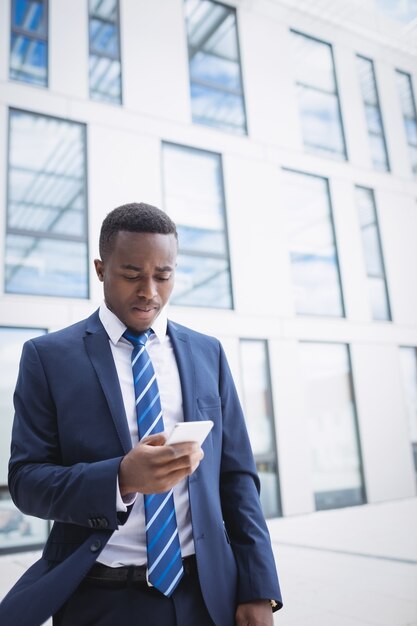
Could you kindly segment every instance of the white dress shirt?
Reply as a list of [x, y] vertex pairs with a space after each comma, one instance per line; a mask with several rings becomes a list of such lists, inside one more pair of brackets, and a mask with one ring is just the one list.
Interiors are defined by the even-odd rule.
[[[164, 308], [152, 325], [153, 332], [146, 346], [156, 374], [160, 395], [165, 430], [168, 434], [177, 422], [184, 421], [180, 380], [176, 361], [171, 341], [167, 333], [167, 315]], [[127, 565], [143, 565], [147, 562], [144, 503], [144, 497], [138, 493], [128, 520], [115, 531], [97, 561], [112, 567]], [[138, 441], [138, 432], [135, 403], [135, 399], [131, 361], [132, 344], [122, 336], [127, 327], [102, 302], [99, 312], [100, 319], [107, 333], [119, 380], [127, 420], [133, 447]], [[195, 552], [192, 530], [188, 492], [188, 479], [183, 479], [174, 489], [174, 499], [182, 556], [187, 557]], [[117, 511], [127, 511], [126, 503], [130, 504], [132, 500], [121, 498], [119, 488], [116, 499]]]

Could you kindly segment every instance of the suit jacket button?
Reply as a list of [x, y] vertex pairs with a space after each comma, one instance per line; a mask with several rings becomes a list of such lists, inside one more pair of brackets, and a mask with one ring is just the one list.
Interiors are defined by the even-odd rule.
[[102, 518], [100, 521], [100, 527], [103, 528], [107, 528], [108, 526], [108, 520], [106, 518]]
[[90, 545], [90, 549], [93, 553], [98, 551], [101, 547], [101, 545], [102, 545], [100, 540], [96, 540]]

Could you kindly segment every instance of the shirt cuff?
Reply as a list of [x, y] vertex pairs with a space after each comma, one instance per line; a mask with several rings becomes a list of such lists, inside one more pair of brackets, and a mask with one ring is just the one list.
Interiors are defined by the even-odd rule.
[[131, 505], [135, 502], [137, 497], [137, 493], [127, 494], [124, 496], [121, 495], [118, 476], [117, 475], [116, 498], [116, 512], [127, 512], [127, 507]]

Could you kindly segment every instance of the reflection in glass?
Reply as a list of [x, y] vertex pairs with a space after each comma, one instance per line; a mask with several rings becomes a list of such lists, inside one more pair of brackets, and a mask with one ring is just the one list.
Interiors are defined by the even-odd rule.
[[68, 296], [84, 298], [88, 297], [85, 165], [85, 130], [83, 125], [20, 111], [10, 110], [10, 137], [5, 277], [7, 292], [46, 295]]
[[10, 453], [10, 445], [13, 414], [13, 393], [16, 382], [21, 351], [24, 342], [45, 332], [40, 329], [12, 328], [0, 327], [0, 370], [2, 374], [0, 378], [0, 552], [8, 551], [21, 546], [32, 547], [43, 543], [46, 539], [47, 525], [45, 521], [24, 515], [17, 510], [11, 500], [7, 488], [7, 466]]
[[376, 0], [376, 5], [377, 9], [384, 13], [389, 17], [405, 24], [416, 20], [417, 16], [417, 4], [416, 0]]
[[120, 45], [119, 36], [119, 9], [118, 0], [89, 0], [89, 27], [90, 45], [89, 68], [90, 97], [96, 100], [120, 104], [122, 100], [121, 79]]
[[385, 171], [389, 171], [389, 163], [384, 131], [377, 89], [373, 62], [369, 59], [357, 55], [357, 64], [362, 95], [365, 108], [365, 113], [370, 145], [372, 163], [375, 169]]
[[417, 177], [417, 114], [412, 84], [411, 75], [397, 70], [396, 73], [401, 105], [405, 128], [407, 141], [411, 160], [412, 173]]
[[417, 348], [413, 347], [400, 347], [400, 353], [404, 393], [408, 418], [410, 437], [417, 481]]
[[322, 93], [308, 87], [298, 85], [298, 93], [301, 118], [302, 131], [305, 144], [312, 148], [318, 154], [328, 155], [329, 151], [335, 155], [344, 155], [344, 140], [341, 126], [338, 99], [337, 95]]
[[10, 78], [16, 80], [42, 86], [47, 86], [48, 45], [47, 26], [47, 0], [12, 0], [12, 24], [10, 58]]
[[228, 308], [232, 307], [229, 258], [226, 231], [222, 173], [220, 155], [166, 143], [163, 147], [165, 205], [167, 212], [177, 224], [180, 251], [176, 273], [176, 283], [171, 301], [174, 304]]
[[297, 91], [300, 107], [302, 131], [304, 144], [310, 151], [340, 159], [346, 159], [346, 150], [333, 60], [332, 49], [330, 45], [292, 30], [293, 54], [295, 65]]
[[355, 190], [356, 196], [356, 203], [358, 208], [362, 239], [365, 263], [368, 281], [368, 285], [372, 315], [374, 320], [391, 320], [391, 316], [381, 244], [376, 212], [375, 200], [373, 190], [357, 186]]
[[353, 396], [348, 346], [340, 344], [303, 343], [300, 346], [300, 352], [306, 413], [305, 422], [310, 436], [312, 479], [317, 510], [335, 508], [360, 504], [364, 502], [364, 495], [355, 408]]
[[240, 340], [242, 375], [242, 385], [246, 422], [254, 456], [261, 481], [261, 502], [266, 517], [275, 517], [281, 515], [277, 469], [277, 460], [274, 421], [268, 359], [266, 342], [257, 340]]
[[326, 179], [291, 171], [283, 171], [283, 200], [287, 209], [289, 242], [295, 309], [298, 314], [317, 314], [333, 316], [344, 316], [337, 254], [332, 219], [328, 184]]
[[198, 123], [241, 134], [246, 134], [246, 121], [240, 65], [236, 17], [235, 9], [210, 0], [184, 0], [188, 42], [191, 100], [193, 121]]

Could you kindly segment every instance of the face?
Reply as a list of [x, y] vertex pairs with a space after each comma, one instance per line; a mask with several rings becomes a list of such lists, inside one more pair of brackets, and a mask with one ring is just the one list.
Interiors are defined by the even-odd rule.
[[139, 233], [120, 231], [115, 237], [113, 250], [104, 261], [96, 259], [94, 263], [99, 280], [103, 282], [105, 302], [110, 310], [129, 328], [139, 333], [143, 332], [149, 328], [167, 302], [174, 286], [174, 276], [177, 253], [177, 241], [174, 234]]

